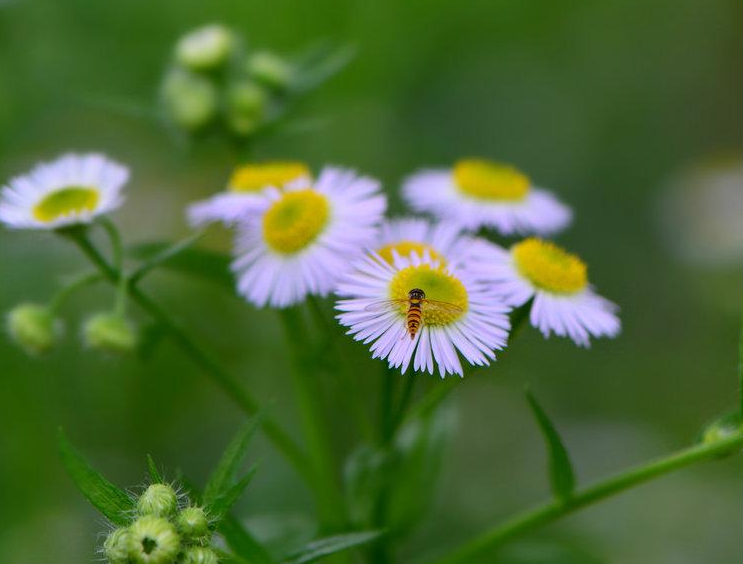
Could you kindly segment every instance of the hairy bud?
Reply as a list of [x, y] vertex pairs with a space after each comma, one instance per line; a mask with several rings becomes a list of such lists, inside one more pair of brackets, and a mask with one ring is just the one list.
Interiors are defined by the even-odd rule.
[[248, 62], [248, 71], [255, 80], [271, 88], [278, 90], [282, 90], [286, 88], [291, 81], [293, 70], [291, 66], [281, 57], [271, 52], [265, 51], [255, 53], [251, 56]]
[[166, 75], [162, 89], [162, 99], [165, 110], [169, 118], [178, 126], [189, 131], [196, 131], [208, 125], [216, 116], [218, 109], [218, 94], [216, 86], [209, 78], [197, 75], [182, 69], [175, 69]]
[[8, 313], [7, 320], [7, 330], [14, 341], [30, 354], [41, 354], [52, 348], [55, 343], [58, 332], [53, 315], [47, 307], [38, 304], [26, 303], [17, 306]]
[[173, 564], [176, 560], [181, 548], [180, 538], [174, 526], [166, 519], [152, 515], [148, 515], [138, 519], [130, 526], [127, 544], [128, 548], [127, 553], [132, 564]]
[[104, 543], [103, 547], [104, 553], [110, 564], [128, 564], [129, 533], [129, 529], [125, 528], [121, 528], [115, 530], [109, 534]]
[[182, 559], [182, 564], [218, 564], [219, 559], [216, 553], [212, 549], [204, 547], [191, 547], [184, 551]]
[[206, 538], [210, 535], [209, 522], [207, 517], [203, 509], [199, 507], [189, 507], [182, 510], [178, 515], [176, 519], [176, 525], [180, 533], [184, 539], [193, 540], [198, 540]]
[[177, 495], [171, 486], [164, 484], [151, 484], [140, 497], [138, 501], [138, 510], [141, 515], [152, 515], [162, 517], [168, 517], [172, 515], [176, 512], [178, 504]]
[[229, 57], [234, 45], [234, 38], [230, 30], [220, 25], [213, 24], [194, 30], [181, 38], [176, 47], [176, 58], [179, 63], [192, 70], [203, 71], [214, 69], [225, 63]]
[[122, 315], [112, 312], [103, 312], [95, 315], [88, 319], [83, 328], [83, 335], [86, 345], [91, 348], [114, 353], [127, 353], [132, 351], [136, 346], [138, 338], [137, 332], [130, 322]]

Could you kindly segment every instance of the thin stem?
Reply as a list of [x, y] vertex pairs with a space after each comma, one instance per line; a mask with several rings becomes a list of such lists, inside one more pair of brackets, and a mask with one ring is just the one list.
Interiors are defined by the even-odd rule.
[[381, 384], [382, 384], [380, 396], [379, 411], [379, 437], [381, 445], [386, 445], [391, 438], [391, 424], [392, 408], [394, 401], [395, 378], [398, 372], [384, 364]]
[[313, 466], [319, 478], [319, 512], [322, 525], [334, 529], [343, 528], [347, 523], [345, 504], [341, 496], [336, 478], [333, 453], [330, 441], [330, 435], [326, 417], [326, 411], [323, 407], [318, 393], [316, 373], [313, 369], [312, 347], [307, 338], [308, 334], [301, 312], [295, 307], [280, 310], [280, 315], [292, 361], [291, 373], [299, 404], [300, 412]]
[[[150, 298], [139, 288], [127, 285], [130, 298], [171, 335], [172, 339], [191, 360], [200, 368], [247, 414], [252, 415], [259, 411], [258, 402], [241, 385], [238, 380], [223, 368], [193, 340]], [[262, 424], [263, 431], [276, 447], [289, 461], [301, 477], [312, 487], [317, 489], [317, 479], [307, 461], [306, 456], [286, 433], [268, 417], [264, 417]], [[63, 233], [71, 238], [85, 255], [111, 283], [117, 283], [120, 279], [119, 274], [100, 253], [90, 240], [85, 229], [67, 229]]]
[[528, 302], [517, 308], [512, 311], [510, 316], [511, 328], [508, 339], [508, 343], [511, 344], [512, 340], [518, 335], [526, 320], [528, 320], [533, 302], [533, 300], [529, 300]]
[[743, 445], [743, 431], [729, 437], [710, 444], [702, 444], [685, 449], [666, 457], [658, 459], [636, 467], [587, 487], [576, 493], [566, 501], [553, 500], [543, 505], [514, 517], [475, 538], [450, 554], [435, 560], [430, 564], [461, 564], [467, 562], [481, 562], [483, 554], [500, 546], [513, 539], [537, 528], [553, 522], [582, 508], [653, 479], [701, 461], [730, 453]]
[[79, 275], [66, 285], [59, 289], [49, 302], [48, 307], [51, 314], [56, 315], [62, 306], [73, 293], [82, 288], [103, 279], [103, 275], [97, 271], [86, 272]]
[[197, 231], [188, 237], [164, 249], [150, 258], [142, 262], [129, 276], [129, 285], [135, 285], [154, 269], [190, 247], [206, 235], [206, 229]]
[[123, 315], [125, 311], [127, 292], [127, 281], [123, 265], [123, 247], [118, 229], [108, 218], [102, 217], [100, 221], [110, 239], [113, 261], [113, 268], [118, 275], [116, 296], [114, 310], [118, 315]]

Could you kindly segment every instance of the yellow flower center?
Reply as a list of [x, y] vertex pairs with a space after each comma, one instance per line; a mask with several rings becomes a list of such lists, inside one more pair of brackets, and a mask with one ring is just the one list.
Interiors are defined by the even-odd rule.
[[422, 243], [406, 240], [394, 243], [388, 244], [378, 249], [377, 252], [388, 264], [393, 264], [393, 251], [395, 251], [402, 257], [409, 257], [414, 251], [419, 257], [423, 257], [424, 251], [427, 251], [431, 259], [440, 261], [443, 266], [445, 261], [432, 246]]
[[34, 217], [39, 221], [47, 223], [55, 220], [61, 217], [88, 211], [92, 211], [96, 209], [99, 201], [99, 192], [94, 188], [73, 186], [60, 189], [47, 195], [39, 202], [34, 207], [32, 211]]
[[275, 251], [285, 254], [293, 254], [303, 249], [312, 243], [322, 232], [326, 226], [330, 217], [330, 204], [327, 197], [311, 189], [286, 193], [268, 209], [263, 219], [263, 233], [268, 246]]
[[459, 161], [454, 165], [453, 172], [454, 181], [459, 190], [465, 194], [478, 199], [494, 201], [518, 201], [526, 197], [531, 183], [529, 177], [514, 167], [506, 164], [480, 159], [464, 159]]
[[[433, 267], [427, 263], [417, 266], [410, 266], [396, 273], [389, 286], [390, 297], [394, 300], [408, 300], [409, 292], [415, 288], [424, 291], [426, 300], [433, 300], [437, 303], [428, 305], [424, 302], [422, 306], [422, 314], [424, 323], [431, 325], [447, 325], [457, 320], [466, 312], [468, 305], [468, 293], [461, 281], [447, 272], [443, 267]], [[403, 317], [407, 312], [408, 308], [408, 302], [401, 302], [400, 313]]]
[[247, 165], [237, 168], [234, 172], [229, 182], [229, 190], [237, 192], [252, 192], [261, 190], [269, 186], [280, 188], [288, 183], [303, 177], [311, 177], [310, 169], [303, 163], [289, 161], [287, 162], [273, 162]]
[[529, 238], [513, 246], [511, 250], [519, 272], [528, 279], [537, 287], [553, 293], [566, 294], [572, 294], [582, 291], [588, 284], [586, 264], [579, 258], [551, 242], [535, 238]]

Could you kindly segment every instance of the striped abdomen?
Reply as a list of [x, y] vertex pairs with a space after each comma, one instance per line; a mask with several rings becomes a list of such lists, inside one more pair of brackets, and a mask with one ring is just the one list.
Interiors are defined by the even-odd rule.
[[411, 302], [408, 307], [406, 322], [407, 320], [407, 327], [411, 340], [414, 339], [422, 323], [422, 315], [420, 303]]

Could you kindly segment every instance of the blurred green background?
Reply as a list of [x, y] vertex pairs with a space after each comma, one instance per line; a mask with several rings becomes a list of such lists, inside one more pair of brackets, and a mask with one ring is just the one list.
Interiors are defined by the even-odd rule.
[[[563, 432], [583, 482], [690, 443], [707, 420], [730, 408], [736, 401], [736, 351], [743, 283], [741, 254], [719, 266], [686, 263], [667, 241], [693, 227], [663, 214], [676, 179], [696, 163], [739, 148], [743, 140], [742, 3], [738, 0], [501, 0], [454, 2], [447, 0], [288, 0], [258, 1], [0, 0], [0, 179], [23, 172], [35, 162], [69, 150], [101, 150], [132, 166], [127, 203], [116, 217], [129, 243], [185, 235], [184, 204], [223, 188], [236, 154], [218, 140], [184, 150], [144, 110], [153, 108], [159, 81], [177, 37], [190, 28], [212, 22], [226, 23], [246, 35], [250, 44], [292, 54], [321, 38], [357, 47], [357, 59], [292, 114], [295, 122], [256, 146], [255, 158], [285, 157], [350, 165], [381, 178], [399, 211], [399, 179], [422, 165], [444, 165], [463, 155], [483, 155], [513, 162], [574, 205], [578, 220], [559, 240], [587, 260], [593, 283], [622, 307], [623, 335], [584, 351], [561, 339], [546, 340], [528, 328], [493, 368], [464, 380], [454, 395], [457, 422], [432, 514], [404, 546], [402, 561], [457, 542], [547, 495], [542, 442], [523, 400], [522, 387], [529, 382]], [[60, 424], [101, 470], [122, 486], [143, 483], [147, 452], [174, 474], [179, 467], [200, 481], [244, 417], [168, 343], [150, 361], [104, 358], [80, 347], [77, 328], [87, 314], [110, 305], [110, 289], [100, 286], [66, 306], [67, 337], [53, 355], [31, 360], [4, 339], [0, 340], [0, 560], [17, 564], [93, 562], [103, 521], [74, 489], [57, 460], [54, 433]], [[548, 555], [568, 551], [562, 562], [704, 564], [738, 562], [743, 524], [743, 459], [737, 458], [689, 469], [575, 515], [508, 550], [504, 562], [557, 562]], [[243, 304], [209, 283], [160, 272], [147, 283], [148, 289], [248, 384], [257, 396], [275, 402], [275, 414], [299, 435], [276, 315]], [[0, 310], [24, 300], [45, 300], [63, 277], [86, 267], [76, 251], [48, 233], [0, 232]], [[313, 506], [290, 469], [262, 439], [253, 451], [263, 467], [239, 508], [259, 532], [277, 522], [303, 529]], [[347, 454], [352, 444], [344, 396], [336, 393], [331, 407], [339, 453]], [[371, 394], [379, 387], [379, 366], [366, 360], [362, 346], [349, 344], [359, 360], [358, 376]], [[214, 235], [206, 244], [226, 249], [224, 236]]]

